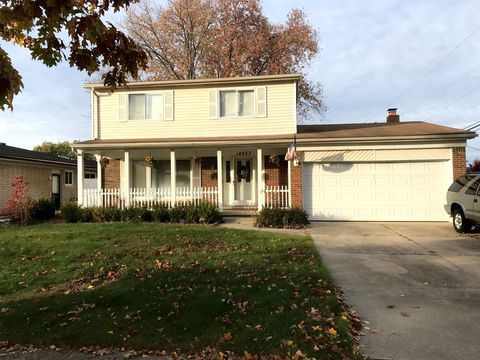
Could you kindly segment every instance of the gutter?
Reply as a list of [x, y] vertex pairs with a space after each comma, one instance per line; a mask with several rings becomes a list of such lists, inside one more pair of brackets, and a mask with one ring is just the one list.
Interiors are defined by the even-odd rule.
[[[1, 157], [0, 155], [0, 160], [14, 160], [30, 162], [39, 163], [43, 163], [56, 165], [60, 165], [76, 167], [77, 163], [64, 162], [51, 160], [36, 159], [23, 157], [8, 156], [2, 155]], [[85, 164], [84, 166], [91, 169], [96, 169], [96, 166], [90, 166]]]
[[[171, 87], [213, 85], [219, 85], [243, 83], [257, 83], [274, 82], [295, 81], [299, 81], [302, 75], [298, 74], [284, 74], [282, 75], [267, 75], [261, 76], [239, 77], [204, 79], [171, 80], [153, 81], [144, 81], [130, 82], [119, 88], [139, 88], [156, 86], [161, 87]], [[110, 87], [106, 86], [102, 83], [87, 83], [83, 84], [83, 89], [110, 89]]]

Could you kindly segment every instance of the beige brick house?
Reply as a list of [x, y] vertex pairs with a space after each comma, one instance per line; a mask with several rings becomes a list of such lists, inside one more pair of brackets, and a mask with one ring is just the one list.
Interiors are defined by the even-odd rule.
[[[37, 200], [41, 198], [53, 198], [56, 202], [57, 209], [64, 202], [77, 197], [77, 167], [76, 160], [67, 159], [47, 154], [9, 146], [4, 143], [0, 143], [0, 213], [6, 208], [7, 203], [11, 196], [11, 184], [14, 180], [16, 176], [22, 176], [29, 185], [29, 195], [32, 199]], [[96, 163], [93, 161], [86, 161], [85, 166], [85, 173], [87, 178], [92, 179], [96, 179]], [[87, 188], [92, 180], [85, 180]]]
[[[206, 199], [216, 202], [221, 210], [260, 209], [265, 206], [287, 207], [302, 206], [313, 220], [447, 220], [443, 207], [446, 190], [454, 178], [465, 172], [465, 148], [467, 139], [477, 136], [472, 132], [419, 121], [402, 122], [394, 109], [390, 109], [387, 119], [377, 123], [298, 125], [296, 112], [298, 75], [288, 75], [167, 81], [134, 82], [113, 92], [101, 84], [85, 84], [91, 95], [92, 123], [92, 139], [74, 145], [79, 155], [79, 174], [82, 170], [83, 154], [88, 153], [97, 155], [97, 168], [103, 180], [96, 189], [82, 189], [79, 182], [79, 202], [85, 206], [96, 205], [140, 206], [160, 202], [171, 206], [179, 202]], [[296, 149], [296, 161], [284, 161], [285, 154], [292, 143]]]

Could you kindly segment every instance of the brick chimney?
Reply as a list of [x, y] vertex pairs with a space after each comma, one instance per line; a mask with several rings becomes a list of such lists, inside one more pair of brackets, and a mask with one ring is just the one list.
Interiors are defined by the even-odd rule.
[[388, 111], [388, 115], [386, 119], [386, 121], [388, 124], [392, 124], [399, 123], [400, 121], [400, 117], [397, 113], [397, 108], [390, 108], [386, 111]]

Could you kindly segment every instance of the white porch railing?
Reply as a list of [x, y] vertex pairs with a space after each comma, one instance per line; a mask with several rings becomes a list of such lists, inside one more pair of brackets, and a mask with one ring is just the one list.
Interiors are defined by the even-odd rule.
[[279, 208], [290, 208], [290, 189], [286, 186], [265, 186], [265, 207], [272, 208], [276, 207]]
[[[83, 205], [86, 207], [98, 206], [103, 207], [113, 207], [125, 208], [128, 202], [132, 207], [151, 207], [160, 204], [170, 207], [172, 206], [172, 200], [170, 188], [130, 188], [128, 194], [124, 193], [119, 189], [84, 189]], [[216, 187], [193, 187], [195, 188], [184, 187], [176, 188], [175, 199], [176, 203], [182, 204], [190, 202], [197, 204], [202, 201], [207, 201], [218, 205], [218, 191]], [[129, 201], [127, 202], [127, 195]]]

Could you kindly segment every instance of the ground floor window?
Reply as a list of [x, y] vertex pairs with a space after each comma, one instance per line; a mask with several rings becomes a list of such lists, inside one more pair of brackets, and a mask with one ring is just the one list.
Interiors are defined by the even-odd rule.
[[[152, 188], [170, 188], [171, 182], [171, 177], [170, 160], [154, 160], [151, 172], [151, 184]], [[189, 188], [191, 183], [191, 167], [190, 160], [176, 160], [176, 181], [177, 187], [185, 187]], [[134, 167], [133, 186], [136, 188], [146, 188], [146, 163], [142, 160], [140, 161], [134, 161]]]
[[96, 179], [96, 174], [94, 173], [85, 173], [84, 176], [85, 179]]
[[73, 171], [65, 171], [65, 185], [71, 185], [69, 186], [73, 185]]

